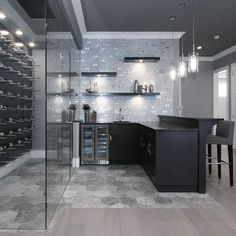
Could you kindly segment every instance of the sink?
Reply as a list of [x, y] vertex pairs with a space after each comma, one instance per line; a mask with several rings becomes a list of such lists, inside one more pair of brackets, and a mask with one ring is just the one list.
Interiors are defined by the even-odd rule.
[[113, 123], [130, 123], [130, 121], [125, 121], [121, 120], [123, 121], [113, 121]]

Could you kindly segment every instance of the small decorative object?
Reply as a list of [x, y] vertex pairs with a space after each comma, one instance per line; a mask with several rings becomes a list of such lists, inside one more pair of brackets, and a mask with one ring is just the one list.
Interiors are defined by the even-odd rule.
[[76, 109], [76, 105], [74, 104], [70, 104], [69, 109], [75, 111]]
[[148, 93], [148, 86], [146, 84], [144, 87], [144, 92], [147, 93]]
[[154, 91], [154, 85], [150, 84], [152, 85], [149, 85], [149, 93], [153, 93]]
[[96, 81], [93, 85], [93, 92], [98, 92], [98, 88], [97, 83]]
[[97, 114], [95, 110], [91, 113], [91, 121], [92, 123], [96, 123], [97, 121]]
[[75, 117], [76, 105], [75, 104], [71, 104], [69, 107], [69, 115], [68, 116], [69, 120], [68, 118], [69, 122], [71, 122], [75, 121]]
[[67, 119], [67, 114], [66, 110], [62, 110], [61, 115], [61, 121], [62, 123], [66, 123]]
[[134, 93], [138, 93], [139, 84], [138, 80], [135, 80], [134, 87]]
[[63, 93], [65, 91], [64, 84], [62, 81], [61, 86], [61, 93]]
[[143, 85], [139, 85], [138, 88], [138, 93], [143, 93], [144, 90]]
[[85, 118], [84, 119], [86, 123], [89, 122], [90, 122], [90, 117], [91, 119], [90, 114], [90, 109], [91, 109], [89, 105], [88, 104], [84, 104], [83, 108], [84, 112], [84, 116]]

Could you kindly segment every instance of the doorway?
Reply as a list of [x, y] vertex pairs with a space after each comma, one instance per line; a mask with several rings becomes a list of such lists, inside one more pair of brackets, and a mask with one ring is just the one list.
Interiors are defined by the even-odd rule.
[[215, 71], [214, 70], [213, 89], [213, 114], [214, 118], [223, 118], [226, 120], [230, 119], [229, 118], [229, 68], [228, 66]]

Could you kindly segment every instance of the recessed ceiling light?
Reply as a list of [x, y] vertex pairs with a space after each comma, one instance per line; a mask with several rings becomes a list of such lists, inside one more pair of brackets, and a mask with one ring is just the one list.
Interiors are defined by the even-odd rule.
[[29, 45], [31, 47], [35, 47], [35, 43], [34, 42], [30, 42]]
[[23, 35], [23, 32], [20, 30], [16, 30], [16, 32], [15, 33], [19, 36]]
[[6, 17], [6, 15], [2, 12], [0, 12], [0, 19], [5, 19]]
[[215, 35], [214, 38], [216, 40], [220, 39], [220, 35]]
[[9, 32], [4, 30], [1, 30], [0, 33], [1, 35], [5, 36], [9, 35]]
[[171, 21], [175, 21], [177, 17], [175, 16], [170, 16], [169, 19]]
[[24, 44], [20, 42], [17, 42], [13, 44], [17, 47], [21, 47], [25, 45]]
[[186, 3], [184, 2], [178, 4], [178, 8], [180, 8], [181, 9], [186, 7]]
[[198, 46], [197, 49], [200, 50], [202, 49], [202, 46]]

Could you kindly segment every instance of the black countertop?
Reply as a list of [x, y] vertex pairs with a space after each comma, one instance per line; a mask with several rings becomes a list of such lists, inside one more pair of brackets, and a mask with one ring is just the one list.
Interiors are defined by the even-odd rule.
[[146, 121], [148, 122], [143, 121], [142, 122], [138, 122], [138, 124], [140, 124], [149, 128], [153, 129], [157, 131], [189, 131], [198, 130], [198, 129], [186, 126], [185, 126], [174, 124], [163, 122], [152, 122]]
[[176, 118], [184, 119], [188, 119], [201, 120], [214, 120], [212, 119], [219, 120], [224, 120], [224, 118], [220, 118], [206, 117], [198, 117], [184, 116], [180, 116], [166, 115], [157, 115], [160, 117]]
[[198, 129], [191, 127], [175, 124], [163, 122], [151, 121], [139, 121], [135, 122], [108, 122], [90, 123], [80, 123], [86, 125], [98, 124], [117, 125], [125, 125], [138, 124], [149, 128], [158, 131], [193, 131], [193, 130], [197, 131]]

